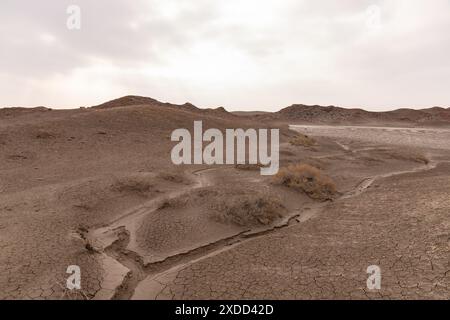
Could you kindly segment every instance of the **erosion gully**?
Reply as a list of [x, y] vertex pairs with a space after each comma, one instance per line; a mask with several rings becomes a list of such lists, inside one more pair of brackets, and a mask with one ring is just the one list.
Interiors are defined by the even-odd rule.
[[[254, 230], [250, 229], [233, 236], [216, 241], [179, 254], [168, 257], [164, 260], [153, 263], [145, 264], [141, 256], [127, 248], [130, 241], [130, 232], [124, 227], [117, 227], [117, 239], [110, 245], [103, 250], [108, 255], [126, 267], [130, 270], [120, 286], [117, 287], [113, 296], [112, 300], [124, 300], [131, 299], [137, 286], [140, 282], [148, 277], [156, 277], [160, 274], [175, 267], [179, 267], [185, 265], [204, 259], [229, 249], [253, 239], [266, 236], [279, 230], [285, 228], [304, 222], [316, 216], [325, 210], [332, 202], [328, 201], [291, 213], [282, 221], [275, 225], [262, 229]], [[430, 170], [437, 166], [437, 161], [432, 163], [410, 170], [392, 172], [388, 174], [379, 175], [363, 179], [354, 189], [342, 195], [337, 199], [334, 202], [356, 196], [362, 193], [370, 187], [375, 180], [379, 179], [409, 173]], [[197, 178], [196, 188], [211, 184], [210, 181], [202, 175], [207, 172], [220, 169], [208, 168], [192, 172]], [[346, 153], [351, 151], [349, 147], [342, 144], [338, 143]]]

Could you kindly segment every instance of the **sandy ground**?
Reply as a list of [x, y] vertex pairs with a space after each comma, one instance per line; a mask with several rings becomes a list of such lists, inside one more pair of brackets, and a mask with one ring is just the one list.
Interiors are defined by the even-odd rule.
[[[333, 201], [319, 201], [299, 191], [273, 184], [272, 178], [260, 176], [259, 171], [238, 169], [233, 166], [173, 166], [170, 162], [170, 132], [177, 128], [191, 128], [194, 120], [203, 120], [206, 127], [225, 128], [270, 126], [212, 110], [202, 113], [191, 108], [172, 108], [156, 105], [94, 110], [47, 111], [41, 110], [0, 118], [0, 299], [123, 299], [268, 298], [272, 299], [395, 298], [449, 298], [450, 227], [449, 222], [450, 130], [436, 129], [301, 126], [292, 128], [314, 137], [318, 143], [308, 147], [290, 145], [288, 141], [292, 132], [283, 131], [281, 149], [282, 166], [297, 163], [309, 163], [319, 168], [335, 181], [338, 193]], [[267, 206], [275, 208], [269, 217], [239, 216], [241, 209], [253, 203], [265, 203], [260, 199], [272, 201]], [[66, 268], [70, 265], [80, 265], [82, 272], [82, 290], [70, 291], [65, 288]], [[382, 289], [371, 293], [366, 287], [366, 267], [375, 264], [382, 269]]]

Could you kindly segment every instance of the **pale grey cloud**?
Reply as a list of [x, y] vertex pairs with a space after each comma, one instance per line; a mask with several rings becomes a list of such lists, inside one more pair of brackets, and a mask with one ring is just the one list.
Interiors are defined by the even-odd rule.
[[[330, 104], [373, 109], [449, 105], [450, 61], [448, 54], [450, 47], [450, 0], [343, 0], [339, 1], [275, 0], [149, 0], [95, 0], [43, 0], [39, 1], [1, 0], [0, 9], [2, 47], [0, 51], [0, 87], [2, 91], [0, 105], [47, 105], [55, 107], [91, 105], [126, 94], [139, 94], [177, 103], [189, 101], [201, 106], [224, 106], [230, 109], [251, 108], [274, 110], [293, 103]], [[72, 4], [79, 5], [82, 11], [82, 30], [71, 31], [66, 28], [67, 7]]]

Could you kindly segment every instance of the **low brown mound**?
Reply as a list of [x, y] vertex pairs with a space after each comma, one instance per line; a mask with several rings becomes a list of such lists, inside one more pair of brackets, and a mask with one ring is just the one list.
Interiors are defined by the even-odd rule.
[[93, 106], [93, 108], [100, 109], [106, 109], [111, 108], [128, 106], [141, 105], [161, 105], [162, 103], [152, 98], [146, 97], [136, 96], [128, 95], [130, 96], [126, 96], [116, 99], [112, 100], [96, 106]]
[[[103, 177], [96, 179], [92, 179], [76, 183], [65, 188], [59, 193], [58, 197], [60, 201], [70, 208], [75, 208], [84, 212], [95, 212], [100, 217], [106, 212], [109, 214], [123, 210], [155, 195], [159, 195], [161, 191], [155, 187], [155, 181], [152, 181], [151, 177], [126, 176], [122, 177]], [[99, 214], [101, 211], [102, 215]]]
[[400, 160], [410, 161], [420, 163], [427, 164], [429, 163], [429, 159], [423, 154], [417, 151], [404, 149], [399, 149], [395, 150], [389, 150], [385, 151], [386, 155], [393, 159]]
[[312, 138], [306, 135], [300, 134], [300, 133], [290, 139], [289, 142], [291, 145], [295, 146], [299, 146], [310, 147], [316, 144], [316, 141]]
[[160, 210], [167, 209], [174, 209], [181, 208], [185, 207], [188, 203], [189, 202], [189, 198], [185, 196], [181, 196], [182, 197], [171, 198], [162, 199], [157, 208]]
[[145, 195], [151, 192], [158, 191], [153, 180], [147, 177], [143, 176], [128, 176], [126, 177], [117, 178], [113, 184], [111, 188], [113, 190], [122, 193], [131, 193], [141, 195]]
[[175, 172], [177, 173], [171, 172], [162, 172], [158, 174], [158, 178], [172, 183], [183, 184], [190, 184], [191, 181], [182, 173]]
[[366, 151], [364, 156], [360, 157], [366, 161], [377, 162], [383, 162], [387, 160], [396, 160], [413, 162], [425, 164], [428, 164], [430, 161], [424, 154], [417, 150], [410, 148], [399, 147], [401, 148], [378, 148]]
[[329, 176], [324, 175], [322, 171], [308, 164], [294, 164], [284, 168], [281, 168], [277, 175], [273, 179], [274, 183], [303, 191], [306, 194], [313, 199], [320, 200], [332, 200], [336, 193], [337, 193], [335, 184]]
[[13, 117], [30, 114], [35, 113], [41, 113], [45, 112], [52, 111], [52, 109], [44, 107], [39, 107], [30, 108], [22, 107], [16, 107], [4, 108], [0, 108], [0, 118], [7, 117]]
[[351, 109], [332, 106], [294, 104], [279, 111], [274, 113], [258, 114], [253, 116], [261, 121], [279, 121], [288, 122], [291, 124], [295, 123], [334, 124], [346, 124], [350, 125], [361, 124], [378, 124], [378, 123], [399, 125], [400, 124], [408, 126], [430, 124], [430, 125], [443, 124], [448, 125], [450, 118], [450, 114], [448, 109], [437, 107], [426, 109], [417, 110], [409, 109], [400, 109], [384, 112], [373, 112], [360, 109]]
[[244, 188], [230, 188], [215, 187], [207, 189], [205, 188], [198, 189], [191, 193], [182, 195], [178, 197], [165, 199], [160, 202], [158, 206], [158, 210], [187, 210], [193, 209], [197, 212], [202, 212], [207, 216], [217, 222], [228, 225], [236, 225], [242, 227], [249, 227], [269, 225], [283, 216], [287, 210], [280, 199], [266, 193], [254, 191]]
[[242, 226], [248, 226], [269, 225], [282, 217], [286, 210], [280, 199], [266, 194], [256, 193], [248, 193], [246, 194], [239, 194], [227, 195], [227, 199], [217, 201], [211, 205], [212, 218], [222, 223], [230, 223]]

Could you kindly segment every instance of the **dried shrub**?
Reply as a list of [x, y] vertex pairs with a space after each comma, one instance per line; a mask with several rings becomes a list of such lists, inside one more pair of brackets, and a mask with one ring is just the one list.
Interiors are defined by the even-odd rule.
[[332, 179], [322, 173], [322, 171], [308, 164], [294, 164], [279, 170], [278, 174], [274, 176], [273, 181], [276, 184], [282, 185], [302, 191], [310, 197], [317, 200], [332, 200], [336, 193], [336, 186]]
[[278, 219], [282, 217], [286, 209], [278, 198], [261, 194], [246, 194], [238, 196], [232, 197], [225, 201], [226, 200], [219, 201], [211, 205], [212, 217], [216, 220], [223, 223], [230, 223], [242, 226], [246, 226], [269, 225]]
[[312, 138], [306, 135], [300, 134], [300, 133], [295, 136], [291, 138], [290, 137], [289, 143], [294, 146], [297, 146], [310, 147], [316, 144], [316, 141]]

